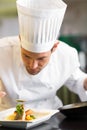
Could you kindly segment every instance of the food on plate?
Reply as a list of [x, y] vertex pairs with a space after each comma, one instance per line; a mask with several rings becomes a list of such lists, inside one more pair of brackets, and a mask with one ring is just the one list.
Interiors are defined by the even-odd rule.
[[49, 112], [41, 112], [35, 111], [31, 109], [26, 109], [25, 111], [24, 104], [22, 103], [20, 104], [19, 102], [16, 106], [15, 112], [14, 110], [13, 113], [7, 116], [6, 116], [5, 120], [23, 120], [30, 121], [35, 119], [40, 118], [49, 114]]
[[34, 112], [33, 110], [29, 109], [25, 110], [24, 107], [24, 105], [22, 104], [17, 104], [16, 106], [16, 110], [10, 115], [9, 115], [4, 119], [9, 120], [31, 120], [35, 119]]

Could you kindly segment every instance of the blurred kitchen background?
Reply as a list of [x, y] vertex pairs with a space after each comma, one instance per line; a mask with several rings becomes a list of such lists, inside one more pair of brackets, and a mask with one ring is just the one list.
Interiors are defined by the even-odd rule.
[[[80, 63], [81, 63], [81, 69], [86, 72], [87, 72], [87, 0], [64, 0], [65, 3], [66, 1], [67, 7], [67, 8], [63, 23], [61, 29], [59, 39], [66, 42], [68, 44], [74, 47], [78, 50]], [[16, 4], [16, 0], [0, 0], [0, 38], [9, 36], [18, 35], [19, 35], [19, 30], [17, 14]], [[80, 101], [78, 96], [73, 93], [72, 94], [69, 90], [68, 91], [64, 85], [58, 92], [57, 94], [59, 95], [62, 100], [64, 104], [67, 104]]]

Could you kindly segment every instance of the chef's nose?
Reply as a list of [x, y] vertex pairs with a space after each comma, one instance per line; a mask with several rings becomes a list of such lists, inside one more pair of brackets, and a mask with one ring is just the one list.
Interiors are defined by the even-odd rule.
[[31, 60], [30, 64], [30, 68], [33, 69], [34, 69], [38, 67], [38, 61], [36, 60]]

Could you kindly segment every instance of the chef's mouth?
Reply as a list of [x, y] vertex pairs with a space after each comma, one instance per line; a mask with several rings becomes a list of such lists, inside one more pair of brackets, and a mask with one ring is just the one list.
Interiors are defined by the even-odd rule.
[[32, 69], [26, 68], [26, 70], [27, 70], [29, 74], [35, 75], [39, 73], [41, 71], [37, 69]]

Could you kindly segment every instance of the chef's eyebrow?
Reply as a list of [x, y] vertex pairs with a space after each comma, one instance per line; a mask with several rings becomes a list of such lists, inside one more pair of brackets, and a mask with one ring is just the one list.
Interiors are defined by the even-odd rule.
[[[45, 56], [37, 58], [38, 59], [43, 59], [47, 57]], [[27, 57], [32, 58], [32, 57], [24, 53], [22, 54], [25, 55]]]

